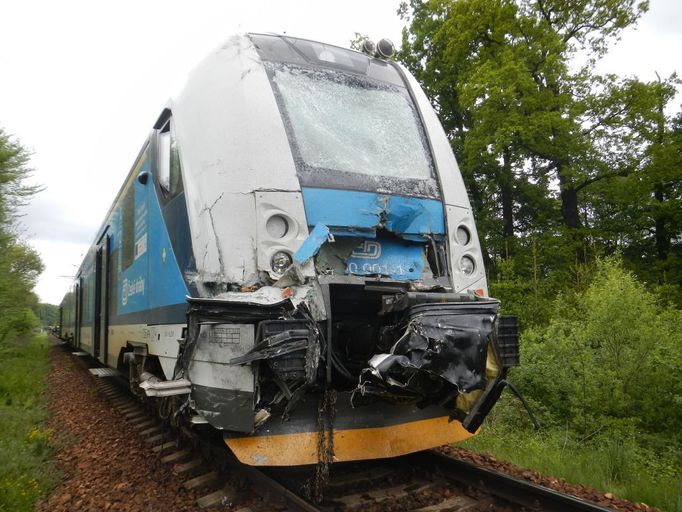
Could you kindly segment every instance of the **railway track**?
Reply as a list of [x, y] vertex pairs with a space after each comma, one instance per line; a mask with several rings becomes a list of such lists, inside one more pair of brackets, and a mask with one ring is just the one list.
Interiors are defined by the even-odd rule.
[[278, 511], [317, 512], [377, 512], [400, 511], [426, 512], [503, 511], [532, 510], [562, 512], [607, 512], [611, 510], [581, 499], [432, 451], [428, 451], [387, 460], [337, 464], [332, 466], [323, 501], [314, 504], [307, 496], [314, 471], [309, 468], [258, 468], [241, 464], [231, 454], [222, 442], [207, 443], [185, 429], [172, 427], [155, 416], [152, 410], [130, 392], [114, 370], [99, 367], [84, 353], [71, 351], [96, 378], [97, 391], [127, 421], [131, 428], [156, 455], [156, 463], [170, 465], [173, 472], [184, 479], [183, 487], [188, 490], [202, 490], [196, 506], [202, 509], [218, 509], [242, 512]]

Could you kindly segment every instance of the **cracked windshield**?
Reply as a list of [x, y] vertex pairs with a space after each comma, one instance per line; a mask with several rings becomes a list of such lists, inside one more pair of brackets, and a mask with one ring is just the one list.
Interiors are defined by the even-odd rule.
[[388, 176], [400, 178], [427, 179], [431, 177], [431, 165], [418, 121], [407, 92], [396, 87], [333, 70], [316, 70], [271, 63], [274, 80], [281, 95], [300, 156], [308, 167], [359, 173], [375, 176]]

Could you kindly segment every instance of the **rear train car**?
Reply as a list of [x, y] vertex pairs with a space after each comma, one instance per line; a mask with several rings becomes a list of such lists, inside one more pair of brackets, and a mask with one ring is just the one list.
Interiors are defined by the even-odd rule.
[[414, 78], [397, 63], [313, 41], [283, 36], [250, 34], [231, 38], [196, 67], [181, 93], [164, 109], [143, 146], [62, 303], [60, 333], [65, 340], [127, 376], [133, 389], [190, 426], [208, 425], [223, 432], [225, 442], [242, 462], [254, 465], [297, 465], [317, 463], [323, 456], [320, 446], [333, 444], [333, 461], [344, 461], [395, 456], [461, 440], [473, 434], [501, 393], [507, 369], [517, 358], [514, 320], [498, 316], [499, 302], [488, 297], [482, 255], [468, 197], [450, 145], [432, 107]]

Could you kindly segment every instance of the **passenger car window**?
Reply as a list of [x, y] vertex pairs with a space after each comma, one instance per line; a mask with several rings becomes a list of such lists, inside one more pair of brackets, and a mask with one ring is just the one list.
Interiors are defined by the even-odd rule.
[[121, 266], [123, 271], [127, 269], [132, 265], [134, 259], [134, 251], [135, 197], [135, 187], [130, 185], [124, 197], [121, 212], [122, 236], [121, 235], [122, 245], [121, 250], [122, 258]]
[[159, 131], [157, 139], [157, 171], [159, 184], [165, 198], [168, 200], [178, 195], [183, 190], [183, 186], [181, 174], [181, 165], [179, 151], [171, 119], [170, 118]]

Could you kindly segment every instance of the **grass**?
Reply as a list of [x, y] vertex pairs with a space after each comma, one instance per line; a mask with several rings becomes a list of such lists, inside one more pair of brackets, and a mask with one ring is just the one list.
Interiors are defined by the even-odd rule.
[[635, 502], [639, 502], [671, 512], [682, 512], [682, 473], [679, 461], [679, 453], [661, 453], [643, 449], [629, 439], [604, 439], [588, 444], [582, 444], [571, 439], [566, 433], [555, 430], [532, 432], [514, 430], [499, 423], [491, 423], [478, 435], [460, 445], [471, 450], [489, 454], [500, 460], [508, 461], [518, 466], [535, 470], [542, 474], [562, 478], [571, 484], [582, 484], [604, 492], [610, 492], [619, 497]]
[[52, 434], [46, 423], [47, 417], [46, 399], [44, 393], [49, 367], [49, 349], [46, 336], [42, 335], [27, 339], [5, 342], [0, 347], [0, 462], [0, 511], [31, 511], [37, 500], [54, 486], [57, 476], [51, 461], [52, 452], [50, 445]]

